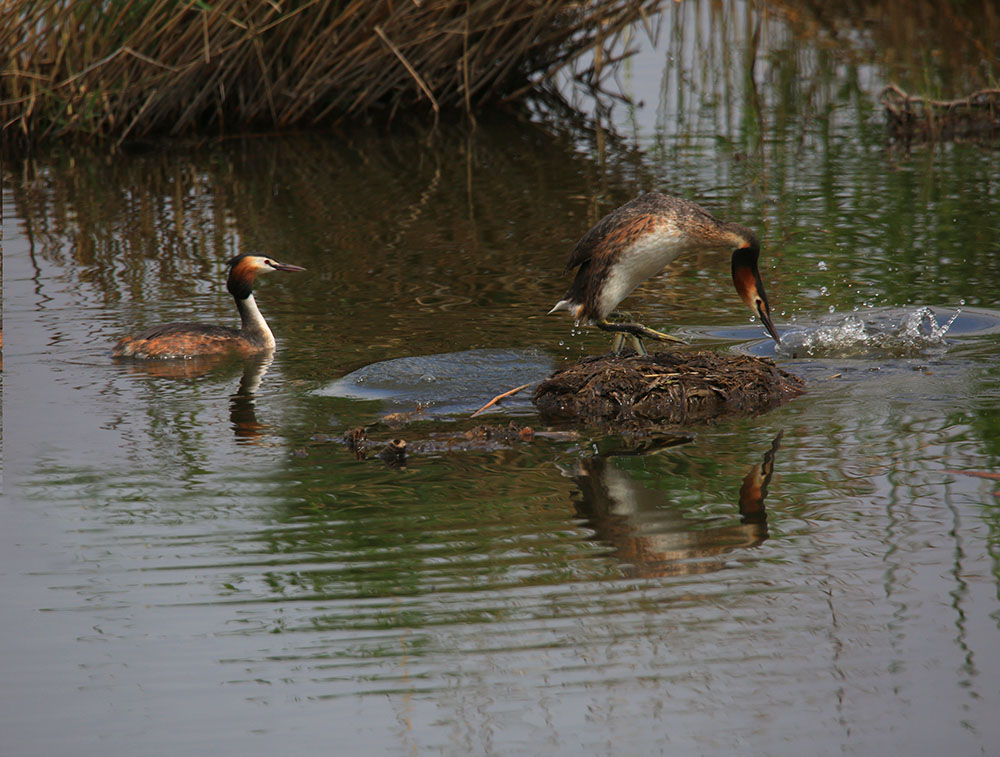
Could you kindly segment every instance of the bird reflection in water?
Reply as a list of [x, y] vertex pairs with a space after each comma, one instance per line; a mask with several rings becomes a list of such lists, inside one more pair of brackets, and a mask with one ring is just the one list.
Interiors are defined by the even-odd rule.
[[230, 397], [230, 419], [236, 440], [255, 444], [266, 432], [268, 426], [258, 421], [256, 414], [256, 394], [265, 375], [273, 359], [273, 353], [266, 353], [245, 358], [243, 373], [236, 393]]
[[582, 496], [576, 505], [578, 512], [594, 530], [596, 540], [614, 548], [613, 556], [626, 566], [629, 575], [641, 577], [691, 575], [721, 570], [726, 564], [719, 557], [735, 550], [757, 547], [768, 538], [766, 510], [764, 504], [782, 434], [778, 433], [760, 463], [753, 465], [744, 477], [738, 495], [740, 522], [693, 529], [691, 520], [675, 507], [665, 507], [670, 504], [666, 491], [650, 488], [634, 478], [605, 455], [581, 459], [570, 475], [578, 485]]
[[205, 377], [211, 374], [228, 375], [235, 367], [234, 362], [242, 363], [242, 373], [236, 393], [230, 396], [229, 413], [234, 435], [237, 440], [247, 443], [257, 443], [266, 433], [268, 426], [258, 421], [256, 414], [256, 394], [274, 358], [274, 352], [264, 352], [239, 359], [229, 355], [210, 355], [178, 360], [158, 360], [132, 361], [121, 363], [124, 370], [134, 374], [140, 374], [160, 379], [184, 380]]

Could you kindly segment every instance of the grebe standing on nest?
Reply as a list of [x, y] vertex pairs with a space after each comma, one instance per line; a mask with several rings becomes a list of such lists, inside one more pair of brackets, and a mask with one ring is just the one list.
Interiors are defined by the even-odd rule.
[[276, 345], [274, 337], [256, 304], [252, 293], [256, 275], [273, 271], [305, 271], [302, 267], [278, 262], [266, 256], [241, 254], [226, 262], [230, 269], [226, 287], [234, 298], [241, 318], [241, 325], [239, 329], [208, 324], [181, 322], [158, 326], [137, 335], [123, 338], [115, 346], [112, 353], [114, 357], [145, 359], [169, 359], [235, 352], [246, 355], [273, 350]]
[[781, 343], [770, 317], [770, 309], [758, 271], [759, 243], [752, 231], [738, 224], [720, 221], [698, 205], [684, 199], [656, 193], [649, 193], [640, 196], [608, 214], [584, 235], [572, 252], [566, 271], [579, 267], [573, 282], [563, 298], [549, 312], [567, 310], [577, 323], [588, 323], [604, 330], [618, 333], [614, 350], [620, 351], [626, 333], [631, 335], [640, 354], [646, 354], [640, 337], [683, 343], [680, 339], [636, 323], [609, 323], [607, 319], [618, 305], [641, 283], [673, 261], [684, 252], [722, 248], [732, 249], [732, 273], [737, 292], [750, 309], [759, 316], [767, 332], [777, 342]]

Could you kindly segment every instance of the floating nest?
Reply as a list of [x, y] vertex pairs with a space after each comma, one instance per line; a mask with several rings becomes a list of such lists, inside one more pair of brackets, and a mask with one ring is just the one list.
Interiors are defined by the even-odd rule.
[[541, 415], [548, 421], [566, 421], [617, 428], [639, 428], [652, 425], [681, 425], [761, 412], [805, 391], [802, 379], [778, 368], [773, 361], [754, 357], [703, 351], [674, 350], [645, 356], [612, 354], [587, 358], [554, 374], [539, 385], [533, 400]]

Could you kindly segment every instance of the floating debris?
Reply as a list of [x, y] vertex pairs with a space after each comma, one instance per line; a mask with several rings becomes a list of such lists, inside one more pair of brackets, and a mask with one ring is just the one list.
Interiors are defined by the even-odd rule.
[[418, 403], [413, 410], [407, 411], [389, 413], [381, 417], [381, 422], [390, 428], [400, 428], [415, 420], [426, 418], [426, 410], [430, 405], [427, 403]]
[[804, 382], [798, 377], [781, 370], [771, 360], [742, 355], [721, 354], [710, 351], [673, 350], [645, 356], [612, 354], [587, 358], [554, 374], [540, 384], [534, 396], [535, 405], [544, 418], [555, 421], [570, 421], [622, 430], [657, 424], [685, 424], [710, 421], [723, 416], [746, 415], [760, 412], [804, 391]]
[[407, 444], [405, 440], [401, 439], [391, 439], [376, 456], [387, 464], [391, 468], [400, 468], [405, 466], [406, 460], [406, 452]]
[[355, 457], [355, 459], [362, 460], [367, 459], [367, 433], [365, 427], [357, 427], [347, 431], [343, 438], [346, 445]]
[[1000, 132], [1000, 89], [990, 89], [980, 90], [962, 98], [943, 100], [909, 94], [895, 84], [888, 84], [881, 92], [879, 98], [886, 110], [890, 134], [907, 141], [915, 139], [928, 141], [967, 138], [995, 138]]
[[507, 444], [515, 442], [529, 442], [533, 440], [535, 435], [534, 429], [529, 426], [521, 426], [512, 422], [505, 426], [486, 424], [476, 426], [461, 433], [460, 437], [467, 441], [480, 441]]
[[[490, 452], [532, 442], [538, 439], [548, 439], [560, 441], [579, 441], [579, 433], [571, 430], [537, 431], [530, 426], [523, 426], [512, 422], [506, 425], [482, 424], [462, 431], [426, 431], [407, 440], [396, 437], [383, 442], [368, 435], [369, 428], [361, 427], [350, 429], [339, 439], [315, 434], [312, 441], [318, 441], [317, 437], [324, 436], [324, 441], [341, 441], [358, 461], [378, 459], [395, 468], [403, 468], [411, 455], [432, 455], [455, 452]], [[384, 446], [374, 456], [368, 452], [380, 444]]]

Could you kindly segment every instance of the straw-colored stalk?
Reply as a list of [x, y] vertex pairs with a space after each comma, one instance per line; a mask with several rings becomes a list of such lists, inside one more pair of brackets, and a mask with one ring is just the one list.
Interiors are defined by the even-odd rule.
[[604, 43], [657, 4], [655, 0], [321, 0], [251, 2], [247, 0], [120, 0], [100, 3], [75, 0], [11, 0], [0, 11], [0, 58], [7, 63], [0, 79], [0, 125], [5, 131], [18, 130], [32, 139], [73, 134], [122, 140], [131, 136], [236, 130], [251, 127], [281, 128], [318, 126], [378, 108], [391, 115], [408, 106], [473, 111], [484, 104], [522, 94], [582, 53]]

